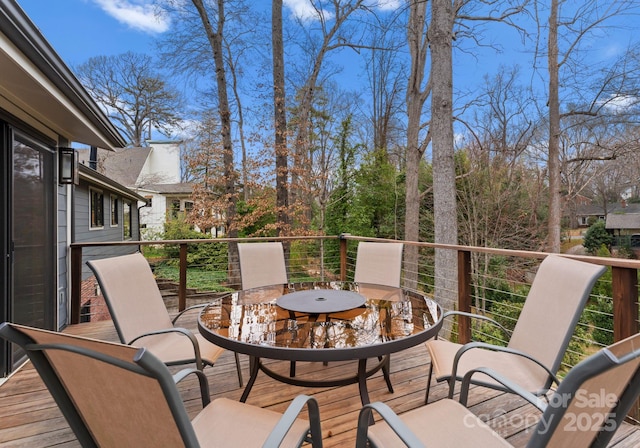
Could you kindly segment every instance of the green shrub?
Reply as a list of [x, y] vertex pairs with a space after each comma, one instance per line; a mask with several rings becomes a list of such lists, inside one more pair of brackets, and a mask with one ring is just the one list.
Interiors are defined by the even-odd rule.
[[591, 226], [589, 228], [586, 232], [583, 241], [583, 245], [589, 254], [596, 254], [600, 250], [602, 246], [607, 247], [612, 243], [612, 237], [606, 230], [604, 221], [599, 220]]
[[592, 333], [592, 337], [594, 341], [605, 346], [609, 345], [613, 343], [613, 301], [605, 297], [601, 297], [597, 296], [589, 302], [586, 308], [587, 312], [585, 313], [588, 317], [589, 323], [593, 325]]

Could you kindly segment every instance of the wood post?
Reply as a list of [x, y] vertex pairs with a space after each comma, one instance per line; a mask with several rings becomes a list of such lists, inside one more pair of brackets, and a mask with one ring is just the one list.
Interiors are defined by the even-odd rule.
[[80, 323], [81, 303], [82, 287], [81, 289], [82, 275], [82, 247], [78, 246], [72, 246], [70, 249], [70, 256], [71, 260], [70, 264], [71, 274], [69, 289], [70, 291], [70, 305], [71, 309], [70, 324], [76, 324]]
[[[458, 311], [471, 313], [471, 253], [467, 251], [458, 250]], [[466, 316], [458, 316], [458, 342], [463, 344], [471, 341], [471, 331], [470, 318]]]
[[186, 309], [186, 300], [187, 278], [187, 260], [188, 246], [185, 242], [180, 244], [179, 265], [179, 279], [178, 302], [178, 311], [180, 312]]

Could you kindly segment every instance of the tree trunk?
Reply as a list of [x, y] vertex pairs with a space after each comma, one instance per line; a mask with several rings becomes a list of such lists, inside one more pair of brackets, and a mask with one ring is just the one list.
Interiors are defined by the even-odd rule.
[[[406, 96], [408, 125], [407, 126], [406, 170], [405, 217], [405, 240], [412, 241], [419, 241], [420, 194], [419, 189], [419, 170], [425, 146], [419, 142], [422, 112], [428, 93], [428, 87], [422, 88], [428, 44], [426, 37], [426, 2], [411, 2], [407, 30], [411, 64]], [[407, 245], [404, 251], [405, 286], [412, 289], [417, 289], [418, 277], [418, 271], [417, 267], [419, 255], [417, 246]]]
[[[431, 52], [432, 105], [430, 130], [432, 135], [433, 170], [434, 222], [434, 239], [436, 243], [457, 244], [458, 233], [457, 218], [455, 168], [453, 137], [453, 99], [452, 52], [454, 13], [451, 0], [433, 0], [432, 5], [432, 21], [429, 33]], [[454, 309], [457, 302], [457, 255], [456, 251], [436, 249], [435, 264], [435, 297], [444, 309]]]
[[556, 253], [560, 252], [561, 208], [561, 199], [560, 195], [561, 185], [561, 180], [559, 150], [560, 122], [559, 97], [558, 37], [558, 0], [552, 0], [549, 21], [548, 50], [549, 90], [549, 132], [548, 155], [549, 189], [549, 211], [548, 224], [547, 251]]
[[272, 40], [273, 62], [274, 102], [275, 144], [276, 190], [276, 202], [278, 225], [276, 230], [278, 235], [289, 233], [289, 222], [288, 211], [289, 207], [288, 174], [287, 129], [285, 94], [284, 64], [283, 47], [282, 0], [272, 0]]

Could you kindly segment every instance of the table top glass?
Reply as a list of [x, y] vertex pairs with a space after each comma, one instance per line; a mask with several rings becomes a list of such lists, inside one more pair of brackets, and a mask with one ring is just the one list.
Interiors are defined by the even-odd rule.
[[[279, 359], [323, 361], [367, 358], [391, 353], [416, 345], [436, 335], [442, 323], [442, 311], [435, 301], [421, 294], [412, 291], [384, 286], [349, 282], [307, 282], [263, 287], [232, 293], [207, 305], [202, 311], [198, 320], [199, 329], [205, 338], [225, 348], [255, 356]], [[334, 310], [341, 293], [345, 295], [346, 301], [360, 306], [342, 311], [322, 313], [323, 305]], [[290, 300], [286, 296], [293, 293], [297, 300]]]

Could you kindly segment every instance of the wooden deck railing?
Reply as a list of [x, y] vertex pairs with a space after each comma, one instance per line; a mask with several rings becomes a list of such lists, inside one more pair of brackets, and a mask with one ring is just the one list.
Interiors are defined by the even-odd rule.
[[[71, 245], [71, 323], [80, 323], [81, 295], [81, 286], [84, 258], [83, 253], [87, 248], [133, 246], [140, 248], [144, 246], [179, 245], [179, 268], [180, 276], [178, 300], [178, 309], [185, 309], [187, 292], [186, 286], [188, 249], [191, 245], [207, 243], [235, 243], [245, 241], [279, 241], [288, 242], [309, 240], [314, 241], [340, 240], [339, 278], [345, 280], [353, 266], [348, 257], [348, 246], [350, 242], [354, 248], [357, 241], [388, 241], [388, 240], [355, 236], [345, 234], [338, 236], [318, 236], [263, 238], [225, 238], [209, 240], [176, 240], [85, 243], [75, 243]], [[638, 271], [640, 267], [640, 261], [624, 259], [566, 255], [567, 256], [589, 262], [610, 267], [612, 271], [613, 331], [614, 342], [638, 332]], [[457, 255], [458, 284], [457, 293], [457, 309], [464, 311], [471, 311], [473, 290], [472, 281], [472, 256], [481, 254], [502, 257], [513, 257], [524, 259], [541, 260], [549, 253], [465, 246], [439, 244], [420, 242], [402, 241], [406, 246], [416, 246], [421, 250], [440, 250], [455, 251]], [[458, 338], [461, 343], [471, 340], [471, 328], [468, 318], [462, 318], [458, 323]], [[423, 265], [419, 265], [418, 270], [427, 268]]]

